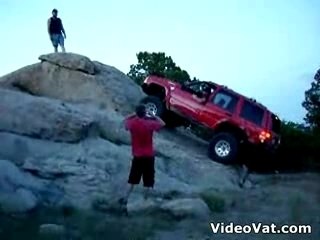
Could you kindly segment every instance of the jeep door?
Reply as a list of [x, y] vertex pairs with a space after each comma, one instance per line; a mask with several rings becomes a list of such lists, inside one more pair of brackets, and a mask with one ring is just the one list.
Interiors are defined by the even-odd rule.
[[192, 82], [188, 84], [181, 87], [174, 87], [169, 90], [171, 90], [170, 94], [169, 103], [169, 109], [174, 112], [178, 114], [191, 120], [193, 120], [198, 117], [197, 116], [203, 104], [195, 99], [193, 95], [197, 92], [199, 92], [201, 84], [204, 84], [201, 82]]
[[204, 125], [211, 128], [220, 122], [227, 120], [230, 120], [235, 113], [240, 98], [235, 94], [231, 92], [224, 88], [219, 88], [202, 108], [198, 116], [198, 121]]

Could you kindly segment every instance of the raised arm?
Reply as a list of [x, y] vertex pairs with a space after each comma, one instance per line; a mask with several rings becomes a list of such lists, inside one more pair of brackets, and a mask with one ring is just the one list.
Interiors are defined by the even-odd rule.
[[159, 122], [162, 127], [164, 127], [166, 124], [165, 123], [160, 117], [156, 116], [155, 117], [158, 122]]
[[148, 126], [150, 130], [157, 131], [158, 131], [164, 127], [165, 126], [165, 122], [159, 117], [157, 116], [153, 116], [153, 119], [148, 120], [147, 122], [147, 126]]

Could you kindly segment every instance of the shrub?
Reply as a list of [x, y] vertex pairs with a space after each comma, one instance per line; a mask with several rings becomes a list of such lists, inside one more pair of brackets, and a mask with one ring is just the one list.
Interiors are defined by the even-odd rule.
[[217, 194], [213, 192], [205, 192], [201, 194], [201, 197], [203, 200], [207, 205], [210, 210], [210, 211], [215, 212], [220, 212], [220, 213], [225, 211], [225, 199]]
[[312, 131], [297, 124], [290, 122], [284, 122], [281, 129], [282, 141], [281, 145], [278, 152], [277, 151], [276, 160], [284, 163], [288, 167], [290, 167], [294, 169], [299, 170], [320, 171], [320, 134], [315, 131]]

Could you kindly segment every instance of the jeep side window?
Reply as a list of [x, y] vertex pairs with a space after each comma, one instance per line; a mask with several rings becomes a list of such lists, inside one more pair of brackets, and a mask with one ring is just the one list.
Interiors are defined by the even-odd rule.
[[258, 106], [246, 100], [245, 99], [240, 115], [240, 117], [257, 125], [261, 126], [264, 114], [264, 110]]
[[192, 82], [190, 83], [189, 83], [183, 86], [182, 90], [183, 90], [193, 93], [197, 92], [201, 89], [200, 88], [201, 83], [199, 82]]
[[212, 103], [220, 107], [221, 108], [230, 112], [234, 112], [235, 109], [239, 99], [238, 97], [224, 90], [220, 90], [215, 96], [212, 101]]

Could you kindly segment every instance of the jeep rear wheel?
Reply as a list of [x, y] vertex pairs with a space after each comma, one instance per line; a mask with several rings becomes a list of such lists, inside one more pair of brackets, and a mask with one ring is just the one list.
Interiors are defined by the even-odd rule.
[[165, 107], [163, 103], [158, 97], [153, 96], [149, 96], [142, 99], [140, 103], [144, 104], [146, 108], [146, 112], [148, 116], [153, 116], [155, 115], [159, 117], [163, 117], [164, 111], [165, 111]]
[[214, 136], [210, 142], [208, 151], [208, 155], [212, 160], [225, 164], [230, 164], [235, 163], [238, 152], [239, 147], [239, 143], [237, 139], [233, 134], [225, 132], [221, 132]]

